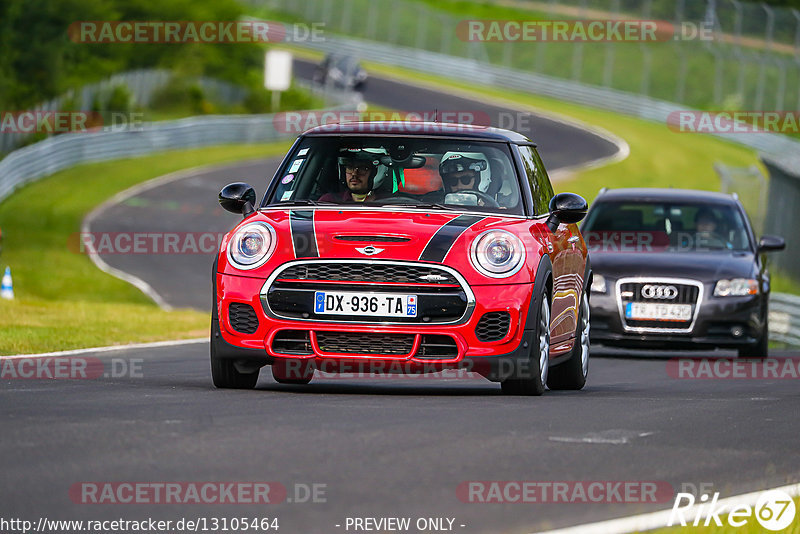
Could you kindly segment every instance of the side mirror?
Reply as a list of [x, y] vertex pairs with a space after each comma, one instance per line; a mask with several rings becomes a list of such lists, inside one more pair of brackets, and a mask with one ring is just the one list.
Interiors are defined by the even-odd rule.
[[245, 218], [255, 212], [256, 194], [254, 188], [248, 184], [240, 182], [236, 182], [226, 185], [220, 192], [218, 198], [220, 205], [226, 210], [233, 213], [242, 214]]
[[757, 250], [758, 253], [776, 251], [783, 250], [785, 247], [785, 241], [783, 237], [771, 235], [765, 235], [761, 237], [758, 243]]
[[553, 197], [549, 204], [550, 215], [546, 222], [551, 231], [555, 233], [560, 223], [570, 224], [579, 222], [584, 218], [588, 210], [588, 205], [586, 200], [582, 197], [576, 194], [570, 193], [559, 193]]

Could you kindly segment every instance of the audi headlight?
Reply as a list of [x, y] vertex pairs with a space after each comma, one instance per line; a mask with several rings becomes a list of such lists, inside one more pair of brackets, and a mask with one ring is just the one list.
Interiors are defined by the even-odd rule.
[[755, 295], [759, 293], [759, 285], [757, 280], [752, 279], [736, 278], [738, 279], [720, 280], [715, 284], [714, 297], [740, 296]]
[[471, 258], [473, 265], [477, 271], [487, 276], [495, 278], [502, 278], [511, 276], [521, 269], [525, 261], [525, 250], [523, 242], [516, 235], [504, 230], [489, 230], [476, 237], [471, 246]]
[[606, 279], [602, 275], [594, 274], [592, 279], [591, 292], [598, 293], [606, 293], [607, 291]]
[[264, 264], [272, 254], [276, 245], [276, 235], [274, 230], [269, 224], [262, 222], [255, 222], [244, 225], [233, 234], [228, 244], [227, 255], [228, 259], [235, 268], [242, 270], [248, 270], [256, 268]]

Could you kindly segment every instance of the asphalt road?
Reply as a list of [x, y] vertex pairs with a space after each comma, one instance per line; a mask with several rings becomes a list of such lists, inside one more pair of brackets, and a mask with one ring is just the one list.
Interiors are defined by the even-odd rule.
[[[673, 378], [664, 358], [593, 358], [588, 385], [582, 392], [548, 392], [541, 398], [502, 397], [499, 386], [480, 379], [324, 378], [304, 387], [277, 385], [265, 370], [255, 391], [215, 390], [211, 385], [207, 343], [162, 348], [130, 349], [103, 356], [106, 376], [85, 380], [1, 380], [0, 409], [0, 519], [146, 519], [277, 517], [283, 534], [355, 532], [345, 528], [347, 517], [451, 518], [455, 532], [527, 532], [669, 508], [673, 496], [655, 503], [473, 503], [460, 501], [457, 488], [467, 481], [661, 481], [677, 492], [685, 484], [709, 484], [724, 497], [798, 480], [800, 469], [797, 429], [800, 400], [796, 380], [694, 380]], [[92, 231], [133, 231], [224, 232], [238, 220], [218, 207], [215, 195], [223, 184], [241, 179], [257, 185], [260, 194], [277, 161], [273, 160], [204, 173], [141, 193], [109, 211], [94, 224]], [[288, 489], [290, 501], [259, 505], [157, 504], [85, 504], [69, 490], [82, 482], [278, 482]], [[108, 255], [105, 260], [144, 278], [172, 304], [209, 309], [211, 254]], [[544, 153], [552, 166], [575, 163], [575, 145], [566, 138]], [[298, 502], [312, 483], [325, 493], [314, 502]], [[408, 88], [396, 88], [397, 93], [408, 97]]]
[[[98, 234], [97, 243], [105, 233], [113, 236], [117, 232], [147, 234], [180, 233], [181, 250], [193, 251], [185, 233], [192, 233], [191, 239], [199, 240], [208, 234], [219, 236], [235, 225], [238, 220], [236, 216], [222, 210], [216, 199], [220, 189], [228, 183], [236, 181], [249, 182], [261, 196], [280, 161], [271, 159], [255, 163], [237, 164], [221, 169], [198, 173], [192, 177], [149, 189], [128, 199], [97, 217], [88, 230]], [[365, 100], [378, 106], [407, 111], [428, 112], [436, 108], [441, 112], [467, 111], [489, 119], [493, 125], [516, 126], [518, 131], [538, 141], [541, 155], [549, 170], [588, 163], [615, 154], [619, 148], [606, 139], [588, 131], [543, 117], [461, 98], [371, 76], [364, 93]], [[196, 253], [182, 254], [101, 254], [102, 259], [111, 266], [146, 281], [173, 307], [190, 307], [205, 310], [210, 308], [210, 271], [214, 253], [204, 253], [199, 242]], [[295, 72], [299, 77], [310, 79], [314, 66], [307, 62], [295, 61]], [[514, 117], [515, 124], [508, 124], [508, 117]]]
[[[326, 378], [305, 387], [277, 385], [265, 371], [255, 392], [212, 389], [206, 343], [166, 348], [124, 351], [104, 356], [106, 372], [135, 369], [133, 376], [87, 380], [6, 380], [1, 389], [2, 517], [73, 519], [216, 517], [278, 517], [283, 533], [343, 533], [345, 517], [451, 517], [460, 532], [527, 532], [671, 507], [671, 501], [652, 504], [577, 503], [474, 503], [460, 501], [456, 489], [465, 481], [664, 481], [678, 492], [682, 484], [710, 483], [725, 496], [797, 480], [800, 470], [796, 423], [800, 405], [796, 380], [694, 380], [670, 378], [665, 360], [604, 358], [593, 360], [589, 384], [582, 392], [548, 392], [540, 398], [505, 397], [496, 384], [474, 379]], [[277, 481], [287, 488], [292, 499], [297, 485], [324, 484], [324, 502], [287, 502], [265, 505], [75, 504], [68, 491], [77, 482]]]

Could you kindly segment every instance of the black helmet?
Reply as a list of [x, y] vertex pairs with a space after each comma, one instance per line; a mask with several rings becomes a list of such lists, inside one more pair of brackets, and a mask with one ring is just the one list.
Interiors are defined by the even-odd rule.
[[345, 167], [357, 167], [366, 166], [370, 168], [369, 179], [369, 189], [371, 190], [374, 186], [374, 180], [378, 171], [379, 159], [379, 155], [360, 149], [342, 149], [339, 154], [338, 161], [340, 168], [340, 178], [344, 183], [345, 179]]

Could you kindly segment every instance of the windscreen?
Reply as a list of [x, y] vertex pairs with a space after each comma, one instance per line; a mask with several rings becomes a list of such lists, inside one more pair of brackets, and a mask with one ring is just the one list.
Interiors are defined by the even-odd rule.
[[726, 204], [709, 204], [650, 202], [598, 202], [592, 209], [581, 229], [591, 251], [634, 251], [638, 252], [657, 251], [744, 251], [751, 250], [750, 240], [742, 214], [735, 206]]
[[502, 143], [440, 139], [396, 137], [307, 137], [295, 148], [291, 158], [279, 174], [278, 184], [267, 200], [267, 205], [326, 204], [384, 206], [388, 208], [399, 206], [423, 209], [437, 208], [523, 215], [523, 210], [519, 184], [509, 147]]

